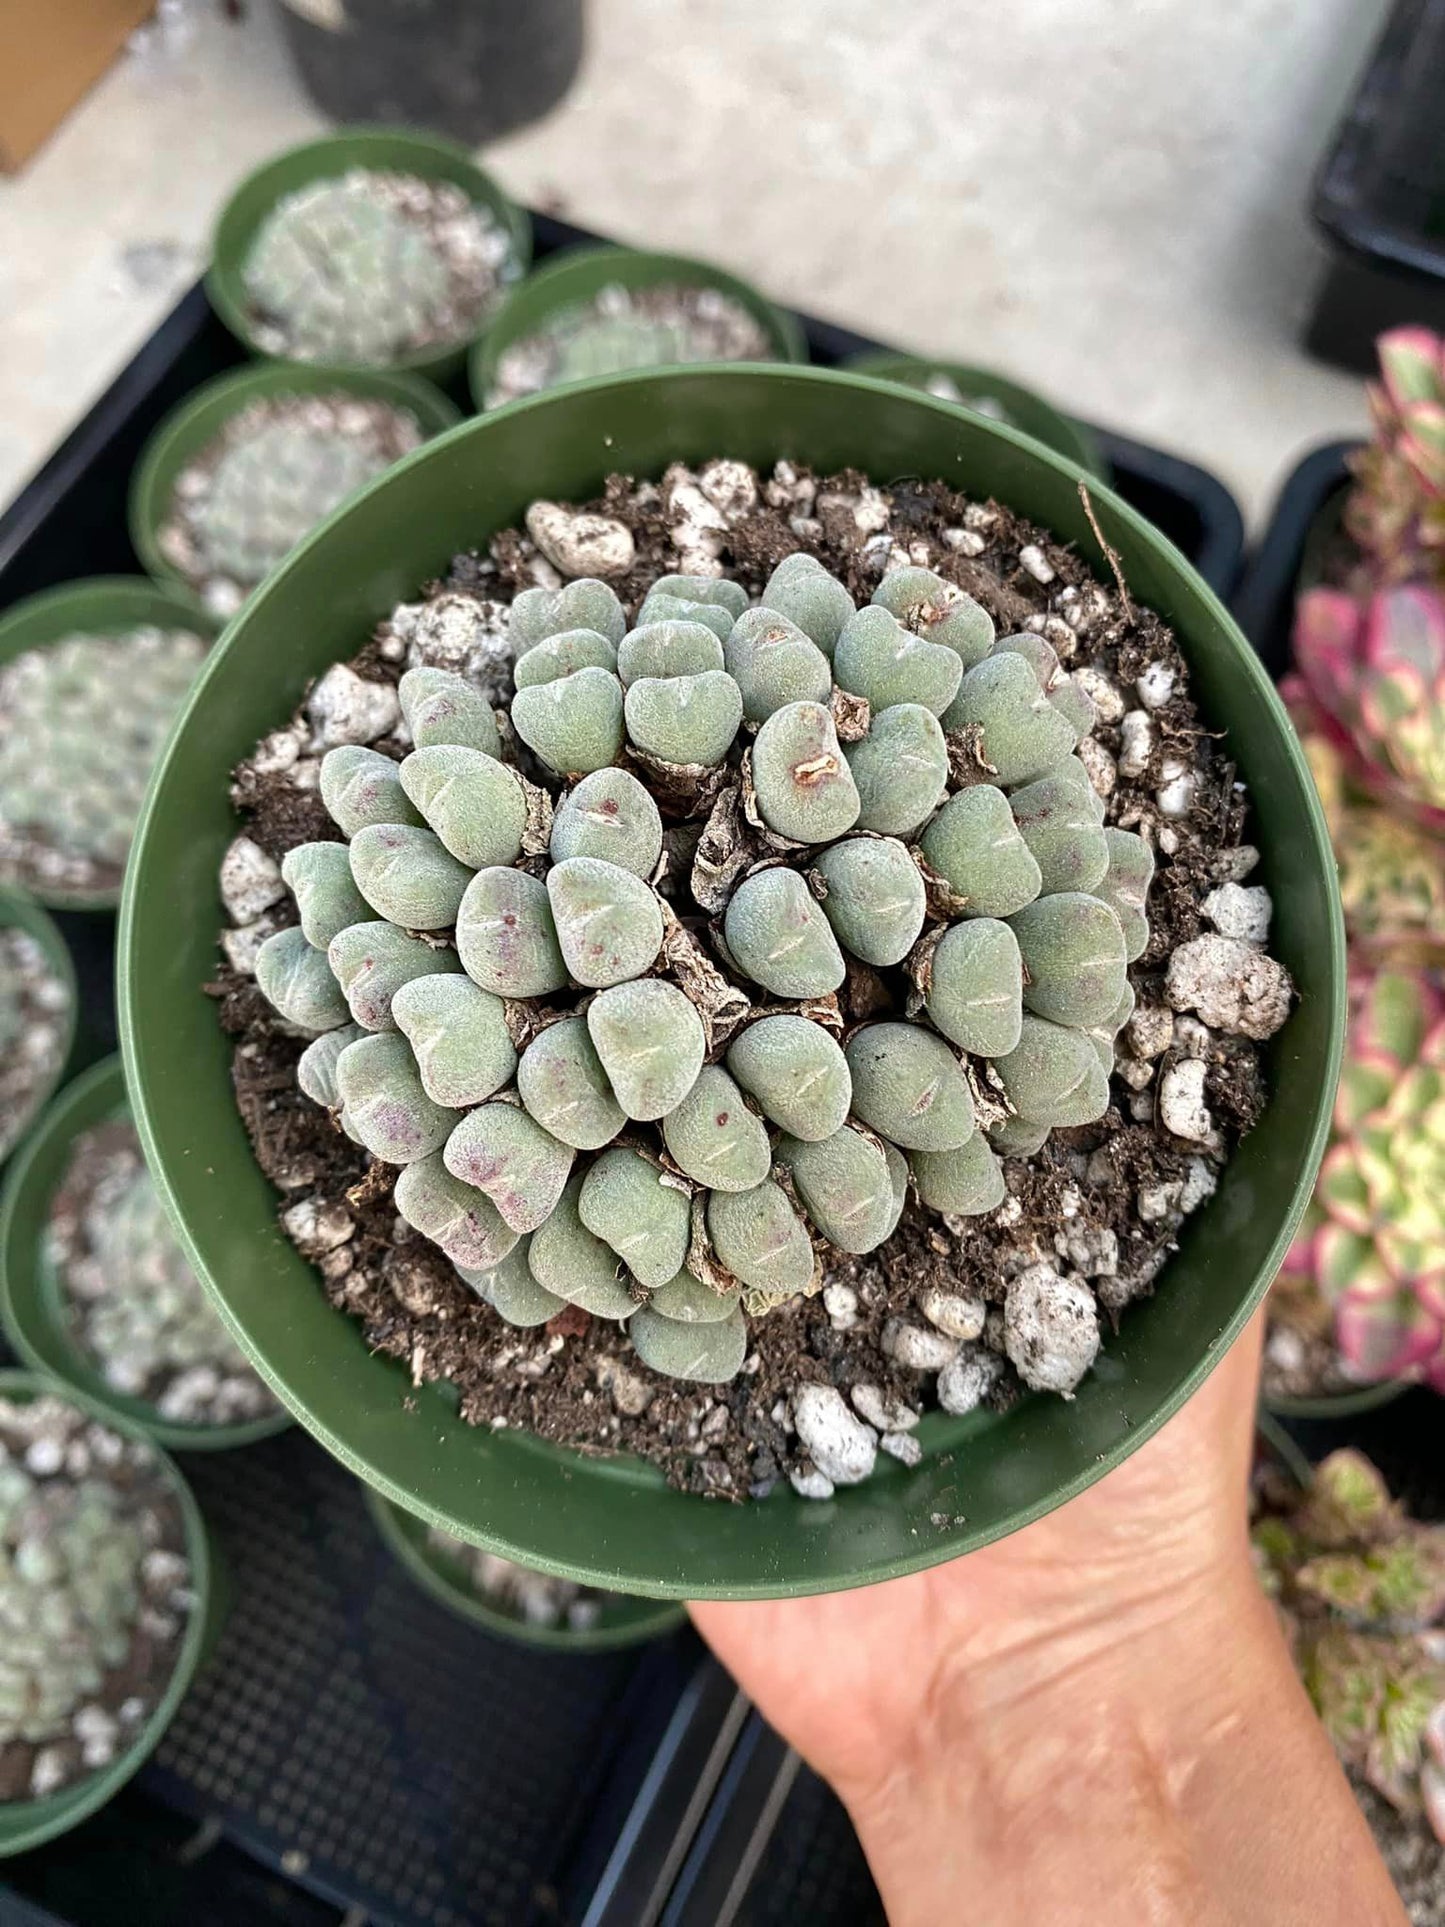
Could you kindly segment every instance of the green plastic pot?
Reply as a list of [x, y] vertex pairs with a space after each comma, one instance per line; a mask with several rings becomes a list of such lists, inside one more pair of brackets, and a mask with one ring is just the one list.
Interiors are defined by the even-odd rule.
[[[77, 987], [70, 952], [56, 924], [38, 902], [18, 890], [0, 884], [0, 929], [13, 928], [26, 932], [38, 943], [50, 967], [66, 987], [67, 1008], [64, 1020], [64, 1045], [54, 1073], [37, 1092], [31, 1118], [9, 1155], [14, 1155], [63, 1078], [74, 1054], [78, 1008]], [[0, 1166], [4, 1163], [6, 1154], [0, 1149]]]
[[687, 1620], [684, 1606], [670, 1601], [621, 1594], [603, 1604], [596, 1624], [584, 1630], [533, 1625], [503, 1611], [478, 1592], [457, 1560], [428, 1542], [426, 1522], [367, 1488], [366, 1502], [383, 1541], [418, 1585], [451, 1610], [492, 1634], [530, 1647], [557, 1652], [592, 1653], [636, 1645], [671, 1634]]
[[1106, 483], [1112, 473], [1091, 430], [1061, 412], [1038, 393], [990, 369], [949, 361], [897, 353], [871, 352], [853, 357], [847, 365], [856, 372], [926, 390], [928, 380], [937, 373], [949, 377], [965, 396], [994, 400], [1004, 411], [1008, 423], [1086, 469]]
[[485, 412], [500, 357], [515, 341], [538, 333], [557, 312], [587, 303], [606, 287], [620, 285], [632, 291], [664, 284], [714, 288], [743, 306], [769, 335], [777, 361], [804, 364], [809, 356], [798, 320], [744, 280], [706, 262], [679, 255], [605, 246], [565, 251], [514, 288], [474, 346], [469, 359], [470, 388], [477, 411]]
[[[184, 629], [207, 638], [214, 635], [218, 625], [191, 593], [130, 576], [103, 576], [79, 579], [36, 594], [15, 604], [0, 617], [0, 667], [22, 653], [76, 634], [114, 635], [147, 625]], [[27, 892], [38, 901], [53, 908], [89, 910], [114, 908], [119, 900], [120, 890], [89, 892], [34, 888]]]
[[128, 496], [128, 520], [132, 545], [148, 573], [157, 581], [194, 595], [195, 589], [163, 554], [157, 537], [170, 512], [177, 476], [211, 444], [232, 417], [256, 401], [285, 396], [345, 393], [362, 399], [385, 401], [412, 413], [427, 439], [459, 422], [461, 412], [434, 386], [419, 376], [391, 371], [337, 372], [305, 364], [268, 362], [231, 371], [201, 386], [163, 420], [150, 438], [133, 473]]
[[[214, 230], [206, 287], [211, 306], [228, 329], [252, 355], [265, 355], [253, 337], [242, 271], [259, 227], [280, 199], [311, 182], [338, 177], [354, 167], [405, 172], [429, 180], [453, 182], [464, 189], [476, 204], [489, 207], [509, 233], [518, 270], [524, 274], [532, 256], [531, 219], [507, 197], [496, 181], [478, 166], [467, 149], [439, 137], [415, 130], [379, 128], [352, 128], [294, 147], [276, 156], [245, 177], [226, 202]], [[419, 351], [390, 365], [394, 369], [409, 370], [443, 384], [462, 371], [471, 337], [458, 343]], [[306, 367], [352, 368], [352, 364], [305, 363]]]
[[928, 475], [1010, 504], [1104, 567], [1077, 489], [1082, 470], [1007, 427], [900, 386], [821, 369], [716, 365], [592, 381], [517, 402], [452, 431], [404, 460], [311, 537], [254, 596], [215, 651], [157, 770], [129, 873], [119, 939], [118, 1006], [130, 1091], [148, 1156], [194, 1262], [243, 1345], [304, 1424], [355, 1473], [425, 1520], [526, 1564], [617, 1590], [666, 1597], [767, 1597], [838, 1589], [926, 1568], [1018, 1529], [1085, 1489], [1152, 1435], [1202, 1383], [1257, 1305], [1297, 1228], [1325, 1143], [1346, 1015], [1343, 931], [1328, 835], [1305, 761], [1268, 677], [1217, 599], [1166, 539], [1102, 485], [1091, 488], [1094, 509], [1135, 596], [1175, 626], [1208, 721], [1230, 732], [1230, 749], [1254, 795], [1262, 881], [1273, 893], [1275, 948], [1301, 988], [1299, 1005], [1267, 1054], [1270, 1108], [1225, 1171], [1217, 1194], [1185, 1227], [1157, 1294], [1133, 1307], [1073, 1401], [1028, 1396], [1006, 1414], [928, 1419], [920, 1433], [931, 1454], [912, 1472], [893, 1464], [823, 1505], [781, 1490], [762, 1503], [717, 1506], [671, 1491], [648, 1465], [580, 1456], [512, 1431], [465, 1426], [446, 1387], [413, 1388], [403, 1367], [369, 1351], [360, 1324], [328, 1306], [314, 1271], [276, 1232], [276, 1198], [255, 1163], [232, 1097], [229, 1044], [201, 987], [213, 970], [219, 861], [237, 826], [228, 799], [228, 770], [292, 712], [311, 678], [356, 649], [380, 618], [463, 550], [518, 522], [532, 499], [586, 500], [613, 470], [657, 477], [669, 463], [727, 455], [765, 467], [784, 456], [823, 473], [854, 465], [877, 481]]
[[213, 1426], [167, 1421], [144, 1400], [115, 1391], [72, 1339], [60, 1284], [44, 1248], [50, 1201], [63, 1176], [75, 1137], [99, 1125], [129, 1115], [121, 1060], [113, 1055], [77, 1077], [51, 1105], [12, 1162], [0, 1198], [0, 1328], [12, 1349], [28, 1366], [57, 1380], [124, 1425], [171, 1450], [210, 1451], [244, 1445], [288, 1427], [293, 1421], [285, 1407], [246, 1422]]
[[1281, 1419], [1322, 1420], [1343, 1420], [1388, 1405], [1412, 1388], [1412, 1381], [1386, 1380], [1346, 1392], [1303, 1397], [1262, 1396], [1261, 1403], [1264, 1411]]
[[[197, 1504], [180, 1472], [163, 1452], [158, 1457], [180, 1508], [194, 1602], [167, 1687], [140, 1733], [126, 1750], [109, 1765], [57, 1793], [38, 1799], [0, 1803], [0, 1860], [31, 1849], [72, 1829], [107, 1803], [138, 1770], [157, 1747], [201, 1665], [213, 1649], [223, 1611], [216, 1588], [211, 1545]], [[143, 1437], [141, 1430], [73, 1391], [38, 1374], [0, 1370], [0, 1396], [24, 1403], [44, 1394], [57, 1394], [132, 1441]]]

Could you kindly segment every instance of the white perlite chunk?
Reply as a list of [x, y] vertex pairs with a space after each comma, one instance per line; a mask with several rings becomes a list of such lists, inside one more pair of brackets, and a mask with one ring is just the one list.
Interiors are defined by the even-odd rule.
[[880, 1342], [884, 1353], [906, 1368], [923, 1371], [938, 1371], [954, 1356], [958, 1348], [958, 1341], [950, 1338], [934, 1328], [914, 1324], [898, 1318], [891, 1318], [886, 1322]]
[[1047, 560], [1041, 548], [1035, 544], [1028, 544], [1020, 550], [1018, 559], [1021, 567], [1040, 584], [1047, 584], [1055, 579], [1056, 572]]
[[314, 1199], [305, 1199], [288, 1208], [282, 1215], [282, 1223], [288, 1234], [301, 1249], [314, 1253], [329, 1251], [343, 1244], [354, 1235], [355, 1225], [353, 1218], [340, 1203], [319, 1203]]
[[220, 872], [220, 889], [223, 903], [233, 922], [239, 925], [250, 924], [284, 896], [286, 888], [278, 865], [249, 837], [242, 835], [234, 839], [223, 857]]
[[1204, 898], [1201, 906], [1203, 913], [1222, 935], [1244, 942], [1261, 946], [1267, 941], [1272, 913], [1272, 902], [1268, 891], [1261, 886], [1245, 887], [1233, 882], [1225, 882]]
[[852, 1329], [858, 1323], [858, 1304], [856, 1291], [844, 1283], [830, 1283], [824, 1287], [823, 1300], [825, 1310], [835, 1331], [844, 1332]]
[[859, 1483], [874, 1469], [878, 1444], [873, 1431], [853, 1414], [841, 1393], [831, 1386], [808, 1384], [797, 1387], [792, 1398], [797, 1436], [818, 1470], [835, 1484], [848, 1485]]
[[1170, 755], [1164, 758], [1160, 768], [1160, 782], [1155, 794], [1156, 805], [1163, 816], [1176, 819], [1184, 818], [1192, 805], [1196, 783], [1194, 772], [1182, 758]]
[[916, 1467], [922, 1460], [922, 1448], [918, 1439], [908, 1432], [884, 1434], [880, 1440], [881, 1449], [907, 1467]]
[[864, 1420], [880, 1432], [891, 1433], [910, 1430], [919, 1423], [921, 1414], [900, 1399], [887, 1399], [879, 1387], [868, 1382], [861, 1382], [851, 1387], [849, 1395], [854, 1406]]
[[1117, 770], [1113, 757], [1093, 736], [1084, 736], [1077, 745], [1076, 753], [1096, 794], [1106, 801], [1116, 786]]
[[1003, 1374], [1003, 1362], [997, 1353], [981, 1345], [964, 1346], [940, 1373], [937, 1383], [939, 1401], [943, 1410], [951, 1415], [962, 1416], [976, 1409]]
[[1121, 746], [1117, 764], [1118, 773], [1128, 779], [1137, 779], [1143, 775], [1148, 765], [1153, 748], [1154, 736], [1153, 724], [1147, 713], [1141, 709], [1130, 711], [1124, 716], [1120, 725]]
[[1055, 1392], [1068, 1399], [1097, 1356], [1100, 1342], [1095, 1302], [1087, 1287], [1077, 1279], [1062, 1277], [1050, 1267], [1042, 1264], [1029, 1267], [1010, 1285], [1004, 1307], [1004, 1337], [1007, 1354], [1024, 1383], [1032, 1389]]
[[1293, 986], [1285, 968], [1257, 948], [1225, 935], [1203, 935], [1179, 947], [1170, 958], [1166, 979], [1166, 996], [1174, 1010], [1194, 1010], [1211, 1029], [1263, 1041], [1279, 1030], [1288, 1015]]
[[1105, 724], [1118, 723], [1124, 714], [1124, 699], [1117, 686], [1104, 670], [1093, 664], [1084, 664], [1073, 672], [1075, 681], [1083, 690], [1093, 704], [1100, 721]]
[[921, 1309], [930, 1323], [949, 1337], [961, 1341], [972, 1341], [982, 1333], [986, 1312], [984, 1300], [976, 1294], [949, 1293], [935, 1286], [926, 1292], [921, 1302]]
[[1172, 1135], [1191, 1142], [1203, 1143], [1210, 1139], [1213, 1129], [1213, 1119], [1204, 1097], [1207, 1066], [1202, 1059], [1191, 1057], [1175, 1060], [1164, 1072], [1160, 1080], [1157, 1109], [1159, 1120]]
[[1136, 1007], [1125, 1028], [1125, 1037], [1129, 1047], [1138, 1058], [1152, 1060], [1164, 1054], [1173, 1042], [1174, 1030], [1174, 1014], [1168, 1007], [1141, 1003]]
[[624, 575], [634, 560], [634, 541], [630, 530], [620, 520], [588, 512], [578, 512], [541, 499], [527, 508], [526, 529], [542, 555], [567, 577]]
[[1147, 666], [1136, 682], [1135, 686], [1141, 702], [1147, 711], [1157, 710], [1169, 702], [1173, 695], [1176, 683], [1175, 669], [1158, 660]]
[[789, 1474], [791, 1485], [799, 1495], [807, 1499], [822, 1501], [833, 1498], [835, 1489], [833, 1481], [815, 1467], [807, 1470], [795, 1470]]
[[307, 699], [306, 712], [314, 733], [314, 749], [325, 750], [344, 744], [369, 744], [389, 733], [400, 719], [400, 702], [394, 687], [365, 680], [344, 664], [337, 663], [325, 672]]
[[1058, 1234], [1055, 1243], [1060, 1256], [1065, 1257], [1072, 1267], [1084, 1277], [1113, 1277], [1118, 1271], [1118, 1235], [1108, 1227], [1083, 1226], [1071, 1228]]

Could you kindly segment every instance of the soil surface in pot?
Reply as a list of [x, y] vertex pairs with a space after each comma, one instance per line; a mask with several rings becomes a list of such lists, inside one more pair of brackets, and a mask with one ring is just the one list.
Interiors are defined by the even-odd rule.
[[632, 290], [620, 285], [604, 287], [591, 300], [557, 310], [538, 331], [513, 342], [501, 353], [487, 399], [490, 407], [572, 380], [632, 369], [682, 363], [773, 359], [774, 349], [768, 331], [742, 303], [716, 287], [661, 284]]
[[318, 522], [347, 497], [425, 439], [412, 413], [380, 399], [338, 392], [263, 397], [240, 409], [176, 477], [166, 517], [155, 537], [161, 554], [199, 594], [211, 613], [229, 618], [248, 594]]
[[42, 945], [29, 932], [16, 926], [0, 926], [0, 1162], [4, 1159], [25, 1132], [60, 1071], [65, 1053], [70, 994], [65, 981], [56, 973]]
[[47, 1258], [54, 1271], [71, 1341], [114, 1391], [146, 1402], [167, 1422], [200, 1426], [242, 1424], [276, 1411], [276, 1402], [228, 1334], [178, 1246], [143, 1159], [135, 1127], [127, 1120], [114, 1120], [78, 1135], [48, 1209]]
[[1350, 1775], [1351, 1785], [1370, 1826], [1413, 1927], [1445, 1927], [1445, 1849], [1419, 1815], [1402, 1814], [1356, 1775]]
[[136, 1739], [168, 1686], [193, 1604], [181, 1509], [163, 1466], [151, 1446], [123, 1438], [54, 1395], [19, 1403], [0, 1395], [0, 1606], [5, 1630], [0, 1665], [5, 1690], [0, 1709], [0, 1803], [49, 1796], [108, 1766]]
[[[1067, 1282], [1105, 1331], [1153, 1287], [1185, 1217], [1213, 1192], [1219, 1167], [1264, 1106], [1259, 1040], [1284, 1021], [1289, 978], [1265, 953], [1269, 897], [1246, 883], [1258, 856], [1245, 840], [1247, 803], [1222, 739], [1207, 729], [1189, 696], [1187, 669], [1165, 624], [1095, 577], [1076, 554], [996, 502], [975, 502], [940, 483], [913, 482], [882, 492], [853, 471], [821, 478], [783, 463], [768, 479], [722, 461], [654, 483], [614, 478], [598, 503], [539, 516], [454, 562], [449, 578], [393, 613], [347, 668], [327, 671], [298, 713], [237, 770], [232, 793], [245, 825], [223, 872], [225, 965], [212, 988], [233, 1038], [236, 1099], [260, 1164], [282, 1195], [282, 1228], [319, 1268], [330, 1302], [361, 1319], [369, 1345], [403, 1361], [414, 1381], [453, 1380], [467, 1422], [521, 1428], [587, 1452], [637, 1452], [685, 1490], [735, 1499], [765, 1495], [781, 1478], [819, 1499], [868, 1472], [881, 1450], [910, 1465], [921, 1455], [913, 1430], [924, 1409], [1005, 1408], [1023, 1389], [1006, 1353], [1005, 1302], [1021, 1275]], [[609, 581], [633, 621], [648, 586], [667, 571], [727, 576], [756, 597], [780, 560], [804, 549], [866, 605], [887, 570], [928, 567], [984, 606], [999, 632], [1047, 642], [1090, 698], [1096, 719], [1078, 752], [1110, 825], [1142, 833], [1155, 852], [1147, 947], [1128, 972], [1138, 1007], [1119, 1038], [1108, 1111], [1095, 1125], [1054, 1129], [1040, 1151], [1004, 1161], [1004, 1202], [981, 1216], [939, 1216], [910, 1198], [891, 1238], [863, 1257], [818, 1242], [816, 1288], [751, 1321], [744, 1367], [727, 1384], [694, 1384], [649, 1371], [611, 1322], [571, 1306], [535, 1330], [509, 1326], [464, 1283], [440, 1251], [401, 1222], [391, 1197], [395, 1168], [374, 1161], [297, 1089], [295, 1067], [304, 1044], [272, 1011], [253, 979], [258, 946], [297, 917], [276, 866], [295, 846], [339, 837], [318, 793], [319, 751], [344, 740], [404, 755], [392, 685], [418, 663], [462, 671], [498, 705], [512, 695], [508, 605], [519, 591], [598, 572], [598, 516]], [[685, 876], [704, 821], [717, 831], [715, 854], [744, 868], [766, 852], [743, 813], [715, 818], [722, 771], [680, 784], [663, 811]], [[880, 1013], [903, 1016], [906, 987], [869, 968], [851, 968], [836, 997], [808, 1010], [843, 1033]], [[1169, 965], [1187, 947], [1216, 966], [1208, 987]], [[717, 993], [703, 928], [690, 981]], [[591, 542], [585, 564], [570, 545], [575, 535]]]
[[0, 880], [57, 900], [118, 892], [132, 836], [152, 766], [208, 645], [197, 633], [144, 626], [116, 635], [76, 634], [23, 651], [0, 667]]
[[254, 339], [261, 351], [286, 359], [385, 366], [425, 350], [470, 340], [519, 270], [510, 232], [496, 214], [454, 183], [400, 172], [357, 167], [336, 178], [313, 181], [282, 198], [258, 228], [242, 269]]
[[428, 1528], [427, 1546], [446, 1560], [458, 1585], [468, 1587], [496, 1610], [528, 1626], [582, 1632], [594, 1629], [606, 1604], [625, 1596], [548, 1575], [468, 1545], [440, 1528]]

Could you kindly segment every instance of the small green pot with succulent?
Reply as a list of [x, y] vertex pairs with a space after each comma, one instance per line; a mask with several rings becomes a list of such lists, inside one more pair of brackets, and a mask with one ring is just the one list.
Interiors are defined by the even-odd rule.
[[195, 594], [213, 616], [224, 621], [302, 538], [349, 495], [421, 443], [461, 419], [454, 405], [421, 377], [391, 372], [337, 373], [291, 364], [248, 367], [218, 377], [197, 390], [157, 427], [134, 472], [129, 495], [129, 525], [135, 551], [153, 578]]
[[206, 1653], [215, 1632], [211, 1556], [198, 1507], [175, 1466], [140, 1429], [43, 1375], [0, 1371], [0, 1611], [7, 1632], [0, 1655], [0, 1858], [26, 1851], [71, 1829], [108, 1801], [154, 1751]]
[[289, 150], [259, 167], [234, 190], [217, 223], [206, 287], [213, 307], [231, 332], [253, 353], [335, 369], [402, 368], [445, 382], [463, 366], [467, 346], [489, 322], [509, 286], [526, 272], [531, 250], [530, 222], [463, 148], [416, 130], [351, 128]]
[[689, 257], [610, 246], [566, 251], [529, 276], [513, 292], [470, 354], [470, 388], [479, 411], [576, 380], [641, 369], [701, 362], [807, 361], [807, 347], [797, 320], [736, 275]]
[[543, 1651], [582, 1653], [615, 1650], [664, 1637], [686, 1624], [686, 1609], [679, 1603], [632, 1596], [552, 1576], [477, 1548], [368, 1490], [366, 1500], [380, 1536], [411, 1577], [440, 1603], [491, 1633]]
[[0, 886], [0, 1166], [14, 1151], [57, 1087], [73, 1049], [77, 1018], [76, 982], [68, 949], [58, 928], [42, 907], [22, 893]]
[[128, 1110], [120, 1061], [113, 1057], [92, 1067], [68, 1086], [39, 1123], [0, 1191], [0, 1330], [25, 1363], [63, 1382], [171, 1450], [212, 1450], [247, 1444], [289, 1425], [291, 1416], [262, 1383], [228, 1333], [183, 1255], [144, 1161]]
[[1092, 431], [1058, 409], [1042, 395], [988, 368], [900, 353], [878, 351], [855, 355], [847, 365], [857, 372], [903, 383], [1016, 427], [1107, 481], [1111, 473]]
[[25, 599], [0, 616], [0, 884], [15, 886], [52, 908], [101, 909], [116, 905], [133, 832], [153, 764], [214, 635], [215, 623], [193, 598], [134, 577], [99, 577], [72, 582]]
[[[138, 1121], [196, 1263], [270, 1380], [347, 1462], [412, 1514], [506, 1559], [596, 1587], [676, 1597], [819, 1590], [912, 1571], [1024, 1523], [1114, 1464], [1186, 1397], [1265, 1288], [1314, 1180], [1342, 1028], [1342, 950], [1322, 815], [1300, 750], [1264, 674], [1212, 599], [1146, 524], [1030, 439], [899, 386], [820, 370], [717, 366], [583, 383], [496, 410], [411, 456], [298, 551], [243, 612], [170, 748], [122, 915], [120, 1009]], [[195, 938], [218, 891], [222, 964]], [[155, 877], [188, 905], [159, 922]]]
[[1312, 1209], [1271, 1299], [1272, 1327], [1266, 1351], [1265, 1394], [1282, 1409], [1328, 1413], [1379, 1401], [1416, 1382], [1445, 1393], [1445, 1036], [1441, 966], [1445, 959], [1445, 434], [1445, 343], [1421, 328], [1381, 337], [1381, 381], [1370, 389], [1376, 432], [1355, 458], [1340, 540], [1317, 545], [1314, 580], [1298, 598], [1294, 642], [1296, 670], [1284, 687], [1330, 822], [1352, 955], [1352, 1024], [1330, 1147]]
[[1361, 1802], [1411, 1918], [1430, 1927], [1445, 1917], [1445, 1525], [1420, 1523], [1393, 1499], [1380, 1472], [1359, 1452], [1342, 1449], [1323, 1459], [1304, 1488], [1281, 1472], [1256, 1475], [1252, 1537], [1259, 1575], [1280, 1613], [1300, 1674]]

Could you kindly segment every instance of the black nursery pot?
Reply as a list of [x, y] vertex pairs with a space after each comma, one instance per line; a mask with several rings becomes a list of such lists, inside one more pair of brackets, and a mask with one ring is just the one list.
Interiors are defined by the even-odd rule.
[[541, 118], [565, 96], [577, 74], [584, 47], [583, 0], [282, 0], [280, 18], [303, 82], [318, 107], [335, 120], [419, 126], [470, 145], [489, 141]]

